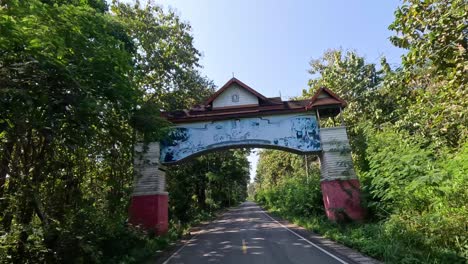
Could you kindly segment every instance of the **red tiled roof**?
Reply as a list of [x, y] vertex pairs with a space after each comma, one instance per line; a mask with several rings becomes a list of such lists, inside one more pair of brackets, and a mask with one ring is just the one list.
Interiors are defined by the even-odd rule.
[[[346, 107], [347, 103], [337, 95], [327, 88], [325, 87], [320, 87], [311, 99], [310, 102], [307, 107], [309, 109], [315, 107], [329, 105], [339, 105], [343, 108]], [[323, 93], [327, 93], [329, 97], [325, 98], [319, 98], [319, 95]]]
[[269, 100], [267, 98], [239, 80], [233, 77], [232, 79], [231, 79], [222, 87], [205, 102], [205, 105], [209, 105], [210, 104], [223, 92], [227, 89], [233, 84], [237, 84], [238, 85], [242, 88], [248, 91], [256, 96], [260, 99], [265, 101]]
[[249, 117], [263, 115], [270, 115], [301, 112], [305, 112], [308, 104], [311, 100], [301, 100], [297, 101], [285, 101], [280, 104], [267, 104], [261, 105], [243, 106], [235, 108], [215, 109], [205, 108], [207, 109], [202, 110], [198, 108], [194, 109], [170, 112], [163, 113], [163, 116], [173, 123], [181, 123], [212, 120], [217, 120], [238, 117]]
[[[311, 99], [305, 100], [282, 101], [280, 97], [267, 98], [233, 77], [232, 79], [206, 101], [204, 105], [198, 105], [188, 110], [182, 110], [162, 113], [162, 116], [173, 123], [184, 123], [202, 121], [209, 121], [233, 118], [251, 117], [263, 115], [274, 115], [292, 113], [298, 113], [310, 111], [317, 108], [328, 107], [336, 107], [340, 106], [344, 108], [347, 103], [327, 88], [320, 88]], [[228, 107], [213, 109], [211, 104], [216, 97], [234, 83], [238, 83], [237, 84], [255, 95], [259, 98], [259, 105], [247, 105], [235, 107]], [[325, 98], [318, 98], [322, 91], [329, 95]]]

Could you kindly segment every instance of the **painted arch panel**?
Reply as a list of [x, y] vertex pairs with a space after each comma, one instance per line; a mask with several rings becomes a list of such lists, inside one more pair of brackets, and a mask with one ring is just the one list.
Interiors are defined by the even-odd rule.
[[161, 163], [174, 163], [195, 155], [217, 149], [237, 147], [255, 147], [276, 148], [288, 150], [293, 152], [304, 153], [317, 152], [321, 150], [319, 132], [316, 116], [312, 113], [307, 113], [303, 114], [290, 114], [225, 120], [191, 123], [183, 124], [175, 126], [166, 139], [161, 141]]

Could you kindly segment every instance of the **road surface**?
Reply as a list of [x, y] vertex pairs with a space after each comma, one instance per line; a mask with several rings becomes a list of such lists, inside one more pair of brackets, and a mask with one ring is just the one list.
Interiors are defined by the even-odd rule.
[[168, 258], [164, 263], [172, 264], [179, 263], [193, 264], [210, 263], [231, 263], [235, 264], [254, 263], [282, 264], [293, 263], [318, 263], [329, 264], [350, 263], [342, 258], [331, 252], [306, 239], [292, 230], [288, 229], [265, 213], [259, 206], [252, 202], [245, 202], [238, 207], [230, 210], [219, 219], [209, 225]]

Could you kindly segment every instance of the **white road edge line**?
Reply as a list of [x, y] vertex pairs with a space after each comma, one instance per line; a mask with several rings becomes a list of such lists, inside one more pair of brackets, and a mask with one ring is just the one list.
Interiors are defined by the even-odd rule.
[[293, 234], [309, 243], [311, 245], [338, 261], [344, 264], [349, 264], [349, 263], [336, 256], [329, 252], [324, 249], [316, 244], [312, 242], [300, 235], [295, 232], [282, 224], [269, 215], [263, 210], [260, 207], [261, 212], [271, 219], [287, 230]]

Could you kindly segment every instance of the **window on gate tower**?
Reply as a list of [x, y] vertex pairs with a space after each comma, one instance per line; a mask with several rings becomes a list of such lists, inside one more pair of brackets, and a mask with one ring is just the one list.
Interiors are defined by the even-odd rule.
[[237, 94], [233, 94], [232, 97], [232, 102], [239, 102], [239, 95]]

